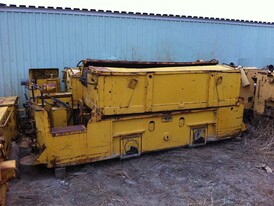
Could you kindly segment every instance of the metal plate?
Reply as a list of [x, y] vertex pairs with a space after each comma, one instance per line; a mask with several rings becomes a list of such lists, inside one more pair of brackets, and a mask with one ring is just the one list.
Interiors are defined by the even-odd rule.
[[0, 107], [0, 125], [4, 124], [6, 114], [7, 114], [8, 107]]
[[35, 161], [38, 157], [38, 155], [36, 155], [32, 154], [32, 155], [27, 156], [21, 159], [20, 160], [20, 164], [25, 165], [29, 165], [29, 166], [34, 164]]
[[17, 104], [18, 97], [16, 96], [11, 96], [7, 97], [0, 97], [0, 107], [5, 106], [12, 106]]

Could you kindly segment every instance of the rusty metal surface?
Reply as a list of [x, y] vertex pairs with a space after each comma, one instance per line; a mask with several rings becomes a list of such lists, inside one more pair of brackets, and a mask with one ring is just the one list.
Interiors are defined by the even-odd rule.
[[51, 131], [52, 135], [55, 136], [66, 135], [71, 134], [80, 133], [86, 131], [86, 129], [84, 125], [73, 125], [75, 126], [71, 126], [56, 128], [52, 128]]
[[215, 65], [219, 62], [215, 59], [209, 61], [205, 61], [199, 60], [191, 62], [162, 62], [142, 61], [127, 61], [107, 60], [87, 59], [79, 62], [78, 64], [79, 66], [81, 62], [85, 67], [91, 66], [102, 67], [114, 67], [133, 68], [148, 68], [165, 67], [169, 67], [188, 66], [192, 66], [211, 65]]
[[1, 182], [6, 183], [7, 181], [15, 176], [16, 163], [15, 160], [10, 160], [6, 161], [0, 162], [0, 174], [1, 174], [0, 178]]
[[0, 97], [0, 107], [5, 106], [12, 106], [17, 104], [18, 98], [17, 96], [11, 96], [7, 97]]
[[44, 79], [54, 77], [54, 78], [58, 77], [59, 73], [59, 72], [58, 68], [30, 68], [29, 71], [30, 80], [35, 79]]
[[20, 159], [20, 164], [23, 165], [33, 165], [34, 164], [36, 159], [37, 159], [38, 155], [32, 154], [30, 155], [29, 155]]
[[16, 160], [2, 161], [2, 163], [0, 158], [0, 206], [5, 206], [6, 204], [6, 193], [8, 189], [7, 185], [7, 181], [15, 177], [16, 164], [15, 161]]
[[[87, 74], [88, 74], [92, 73], [97, 75], [97, 77], [100, 75], [112, 75], [110, 76], [117, 75], [143, 75], [147, 73], [161, 74], [174, 73], [194, 73], [198, 74], [212, 72], [233, 73], [239, 73], [239, 70], [233, 68], [228, 66], [212, 65], [203, 65], [195, 66], [191, 65], [193, 66], [186, 66], [156, 67], [144, 67], [140, 68], [136, 67], [127, 68], [123, 67], [124, 68], [116, 67], [104, 67], [90, 66], [84, 69], [86, 70], [83, 73], [83, 77], [80, 78], [80, 81], [86, 81], [85, 76]], [[92, 77], [90, 83], [93, 84], [97, 82], [96, 78]]]
[[[55, 93], [48, 95], [44, 95], [43, 98], [45, 99], [60, 98], [64, 98], [71, 97], [72, 96], [71, 92], [63, 92], [61, 93]], [[41, 98], [41, 95], [38, 95], [37, 98]]]

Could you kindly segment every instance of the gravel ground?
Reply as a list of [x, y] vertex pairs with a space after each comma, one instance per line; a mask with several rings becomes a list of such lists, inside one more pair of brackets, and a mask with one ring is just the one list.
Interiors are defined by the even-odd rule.
[[[54, 170], [40, 166], [23, 168], [21, 172], [21, 178], [10, 182], [10, 189], [7, 197], [8, 205], [120, 205], [216, 205], [274, 205], [274, 173], [268, 173], [263, 167], [263, 163], [274, 170], [274, 150], [273, 119], [270, 127], [263, 124], [250, 128], [250, 132], [241, 139], [228, 140], [209, 144], [205, 146], [194, 148], [182, 148], [143, 155], [137, 158], [124, 160], [112, 160], [70, 167], [68, 169], [68, 177], [64, 182], [54, 178]], [[262, 131], [269, 131], [262, 135]]]

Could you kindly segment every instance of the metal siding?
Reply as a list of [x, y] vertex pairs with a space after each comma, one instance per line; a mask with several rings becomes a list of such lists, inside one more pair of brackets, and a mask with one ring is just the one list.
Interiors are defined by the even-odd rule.
[[150, 18], [133, 15], [110, 15], [101, 13], [89, 15], [84, 12], [60, 12], [45, 12], [1, 10], [0, 15], [0, 67], [1, 72], [0, 81], [0, 96], [15, 95], [23, 96], [24, 89], [20, 85], [20, 80], [28, 78], [28, 68], [57, 67], [61, 69], [65, 66], [74, 66], [82, 58], [155, 61], [191, 61], [199, 59], [209, 60], [214, 58], [227, 63], [232, 62], [246, 66], [256, 66], [260, 67], [274, 62], [274, 26], [243, 23], [235, 23], [189, 19], [165, 18]]

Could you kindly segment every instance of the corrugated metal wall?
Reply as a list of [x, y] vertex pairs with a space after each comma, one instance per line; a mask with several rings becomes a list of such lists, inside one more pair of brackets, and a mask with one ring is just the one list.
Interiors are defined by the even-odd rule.
[[0, 80], [0, 96], [13, 95], [23, 96], [24, 91], [20, 84], [20, 80], [28, 78], [28, 68], [49, 67], [57, 67], [61, 69], [65, 66], [75, 66], [79, 60], [85, 58], [128, 60], [161, 61], [191, 61], [199, 59], [209, 60], [214, 58], [226, 63], [233, 62], [240, 65], [263, 66], [274, 62], [274, 25], [207, 20], [184, 18], [154, 17], [148, 16], [121, 14], [112, 14], [96, 12], [70, 12], [46, 9], [14, 9], [0, 8], [0, 69], [1, 73]]

